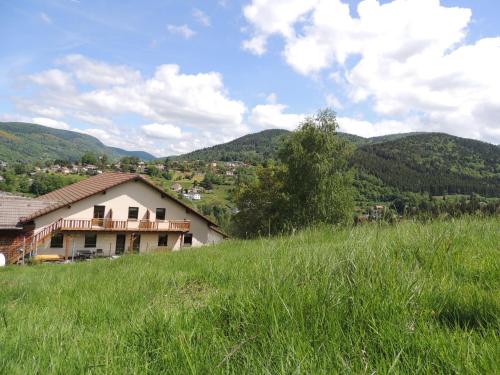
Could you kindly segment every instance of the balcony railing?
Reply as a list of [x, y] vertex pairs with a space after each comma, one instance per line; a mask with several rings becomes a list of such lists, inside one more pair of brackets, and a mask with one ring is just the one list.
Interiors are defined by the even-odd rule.
[[190, 221], [186, 220], [178, 220], [156, 221], [145, 220], [125, 221], [109, 219], [93, 218], [95, 219], [61, 219], [60, 230], [67, 230], [100, 231], [164, 231], [189, 232], [190, 228]]

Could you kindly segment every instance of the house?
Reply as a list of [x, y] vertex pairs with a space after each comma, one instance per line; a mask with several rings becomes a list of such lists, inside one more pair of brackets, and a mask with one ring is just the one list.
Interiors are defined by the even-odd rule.
[[100, 174], [57, 190], [35, 199], [7, 196], [0, 196], [0, 250], [11, 263], [18, 261], [24, 255], [58, 255], [65, 258], [70, 258], [79, 252], [89, 252], [109, 256], [130, 252], [147, 252], [159, 249], [179, 250], [186, 247], [193, 247], [220, 242], [226, 237], [215, 223], [182, 202], [166, 193], [147, 178], [137, 174], [112, 172]]
[[182, 191], [183, 188], [181, 184], [179, 183], [175, 183], [171, 185], [171, 190], [176, 191], [174, 192], [178, 192]]

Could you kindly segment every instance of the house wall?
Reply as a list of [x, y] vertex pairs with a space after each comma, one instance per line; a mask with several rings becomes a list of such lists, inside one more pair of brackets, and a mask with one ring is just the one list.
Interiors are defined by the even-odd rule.
[[[116, 247], [116, 237], [118, 233], [112, 233], [98, 232], [97, 235], [96, 247], [92, 248], [85, 248], [85, 233], [64, 233], [63, 248], [50, 248], [50, 237], [37, 247], [37, 254], [43, 255], [46, 254], [54, 254], [71, 257], [74, 246], [75, 255], [78, 250], [90, 250], [103, 249], [103, 256], [110, 256], [115, 255]], [[141, 233], [141, 239], [139, 252], [144, 253], [158, 250], [158, 233]], [[169, 232], [166, 250], [180, 250], [181, 246], [181, 233]], [[125, 252], [130, 251], [131, 237], [131, 233], [126, 233], [125, 248]]]
[[[139, 219], [144, 219], [148, 210], [150, 220], [155, 220], [156, 208], [166, 208], [166, 220], [190, 220], [193, 237], [193, 247], [220, 242], [224, 240], [222, 236], [209, 228], [209, 224], [204, 219], [188, 210], [167, 196], [163, 197], [159, 192], [141, 181], [131, 181], [109, 189], [104, 193], [100, 193], [42, 216], [35, 220], [35, 231], [38, 231], [61, 218], [70, 219], [91, 219], [93, 215], [94, 205], [105, 205], [105, 217], [109, 217], [111, 208], [113, 220], [128, 220], [128, 207], [139, 207]], [[141, 251], [150, 249], [157, 248], [157, 234], [150, 234], [141, 232]], [[169, 247], [176, 250], [181, 248], [181, 240], [178, 234], [169, 231]], [[116, 233], [112, 233], [113, 240], [103, 239], [98, 248], [102, 248], [105, 252], [111, 247], [111, 252], [114, 252]], [[50, 249], [50, 238], [48, 247], [43, 245], [43, 251], [52, 251], [57, 254], [59, 249]], [[127, 237], [126, 248], [129, 243], [129, 237]], [[83, 242], [78, 244], [83, 250]], [[98, 234], [98, 243], [100, 238], [103, 234]]]

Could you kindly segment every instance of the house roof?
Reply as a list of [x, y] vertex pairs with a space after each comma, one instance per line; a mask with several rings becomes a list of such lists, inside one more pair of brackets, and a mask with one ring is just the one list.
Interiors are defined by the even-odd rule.
[[18, 224], [21, 216], [28, 216], [55, 203], [48, 200], [42, 201], [30, 198], [6, 194], [0, 192], [0, 230], [13, 229], [23, 229]]
[[142, 181], [162, 194], [172, 200], [184, 207], [190, 212], [200, 217], [209, 223], [211, 226], [218, 227], [217, 224], [180, 200], [170, 195], [146, 177], [142, 175], [132, 173], [110, 172], [106, 172], [89, 178], [54, 191], [39, 197], [35, 200], [42, 202], [50, 202], [50, 203], [26, 216], [22, 221], [24, 222], [29, 221], [65, 206], [69, 205], [114, 187], [130, 181]]

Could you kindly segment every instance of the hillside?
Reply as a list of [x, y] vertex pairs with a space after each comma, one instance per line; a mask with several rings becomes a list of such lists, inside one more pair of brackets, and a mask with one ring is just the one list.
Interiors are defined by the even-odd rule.
[[96, 138], [82, 133], [51, 128], [35, 124], [14, 122], [0, 122], [0, 160], [8, 162], [31, 162], [43, 160], [52, 160], [56, 159], [69, 160], [78, 160], [86, 152], [93, 152], [101, 154], [106, 154], [112, 158], [116, 158], [126, 156], [137, 156], [148, 160], [155, 157], [145, 152], [127, 151], [122, 149], [106, 146]]
[[488, 196], [500, 196], [500, 149], [494, 145], [474, 140], [461, 138], [441, 133], [419, 133], [391, 141], [365, 145], [356, 149], [351, 162], [357, 169], [377, 177], [387, 185], [399, 189], [400, 191], [429, 192], [434, 195], [451, 194], [468, 194], [473, 192]]
[[212, 247], [172, 253], [129, 255], [113, 260], [105, 259], [79, 263], [0, 269], [0, 374], [73, 374], [96, 373], [111, 374], [361, 374], [498, 374], [498, 330], [500, 306], [498, 276], [498, 245], [500, 238], [497, 219], [465, 218], [454, 221], [429, 223], [403, 222], [396, 226], [367, 225], [341, 230], [328, 227], [297, 233], [292, 237], [264, 238], [253, 241], [229, 241]]
[[[196, 160], [211, 161], [215, 160], [226, 161], [243, 161], [250, 162], [255, 161], [260, 162], [271, 158], [275, 158], [280, 142], [291, 132], [283, 129], [271, 129], [246, 135], [229, 142], [198, 150], [186, 154], [170, 157], [176, 160], [184, 160], [191, 161]], [[348, 133], [338, 132], [340, 137], [347, 140], [358, 147], [364, 145], [375, 144], [404, 138], [413, 135], [423, 133], [410, 133], [392, 134], [370, 138], [366, 138]]]
[[274, 158], [279, 145], [282, 140], [290, 131], [279, 129], [271, 129], [262, 131], [257, 133], [249, 134], [226, 143], [198, 150], [182, 155], [171, 157], [177, 160], [186, 160], [190, 161], [197, 160], [210, 161], [214, 160], [227, 161], [262, 161], [270, 158]]
[[[461, 138], [441, 133], [416, 133], [394, 134], [370, 138], [365, 138], [340, 132], [339, 135], [353, 143], [356, 147], [351, 163], [364, 176], [359, 184], [367, 186], [367, 190], [385, 191], [389, 196], [398, 191], [429, 192], [434, 195], [451, 194], [469, 194], [473, 192], [488, 196], [500, 197], [500, 148], [494, 145], [474, 140]], [[276, 152], [280, 143], [289, 132], [285, 130], [266, 130], [261, 132], [247, 135], [227, 143], [196, 151], [175, 158], [179, 160], [220, 160], [261, 161], [276, 157]]]

